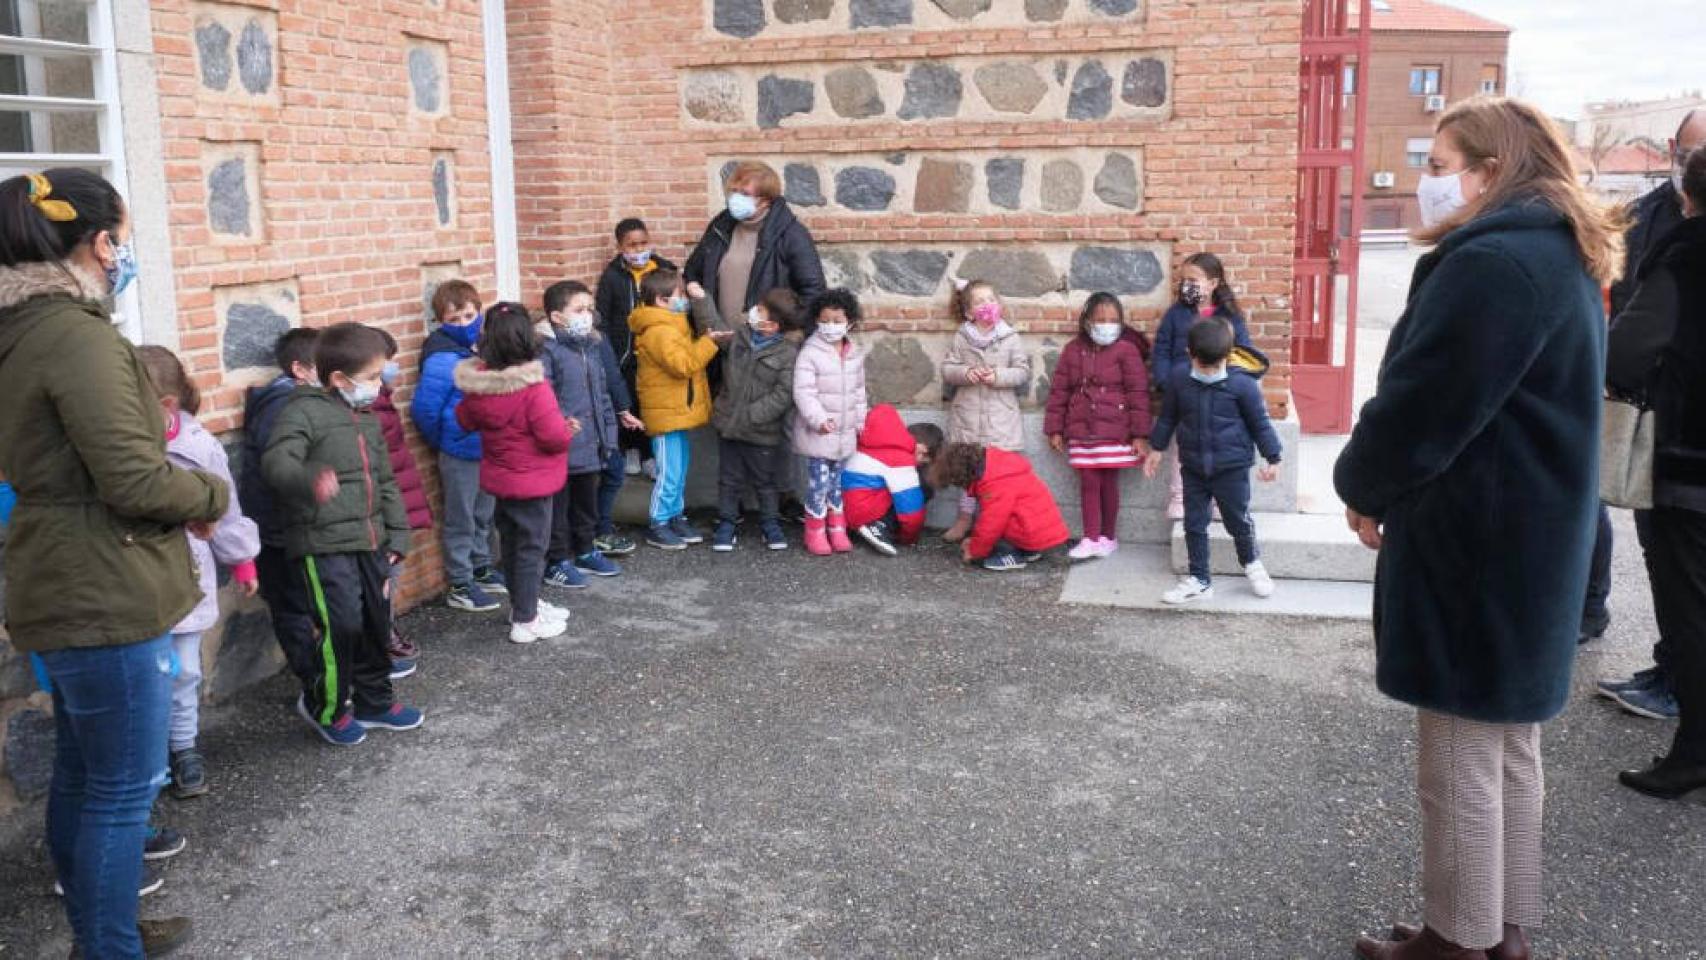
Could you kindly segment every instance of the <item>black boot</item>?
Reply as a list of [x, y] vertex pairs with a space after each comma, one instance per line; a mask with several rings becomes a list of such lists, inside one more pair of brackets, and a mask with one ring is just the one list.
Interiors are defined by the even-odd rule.
[[1619, 779], [1622, 784], [1644, 794], [1662, 799], [1671, 800], [1679, 799], [1694, 791], [1706, 788], [1706, 763], [1684, 761], [1656, 757], [1653, 765], [1643, 770], [1629, 770], [1619, 773]]

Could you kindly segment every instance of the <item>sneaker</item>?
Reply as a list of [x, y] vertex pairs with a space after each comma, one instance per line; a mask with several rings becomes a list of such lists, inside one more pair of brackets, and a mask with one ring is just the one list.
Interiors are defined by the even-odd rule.
[[658, 472], [655, 460], [645, 460], [641, 466], [641, 471], [647, 479], [654, 482], [656, 481]]
[[161, 956], [173, 950], [188, 940], [193, 931], [193, 921], [187, 917], [178, 916], [163, 918], [137, 920], [138, 933], [142, 944], [144, 956], [149, 957]]
[[418, 646], [406, 638], [394, 624], [388, 646], [388, 653], [392, 659], [404, 659], [413, 660], [418, 658]]
[[559, 636], [566, 632], [567, 624], [541, 616], [530, 622], [512, 624], [509, 635], [510, 642], [520, 644], [528, 644], [541, 640]]
[[669, 521], [670, 528], [684, 543], [689, 545], [702, 543], [705, 539], [703, 532], [696, 527], [683, 515], [679, 515]]
[[544, 584], [565, 589], [578, 589], [588, 587], [586, 576], [574, 563], [565, 560], [552, 564], [548, 569], [543, 580]]
[[688, 545], [668, 524], [654, 524], [648, 528], [646, 540], [648, 544], [661, 549], [675, 551], [684, 550]]
[[393, 656], [390, 661], [389, 679], [394, 681], [406, 678], [413, 675], [417, 669], [417, 662], [415, 658]]
[[331, 724], [320, 724], [308, 711], [304, 698], [300, 694], [295, 706], [298, 714], [312, 726], [319, 735], [329, 743], [340, 746], [353, 746], [365, 741], [365, 729], [347, 709], [341, 712]]
[[1007, 572], [1025, 569], [1027, 563], [1017, 555], [1009, 552], [997, 552], [986, 558], [981, 564], [984, 570], [999, 572]]
[[1080, 539], [1068, 553], [1068, 559], [1075, 561], [1100, 558], [1104, 556], [1102, 552], [1102, 538], [1090, 538], [1086, 537]]
[[893, 540], [887, 524], [884, 520], [878, 520], [871, 523], [857, 527], [856, 531], [861, 538], [876, 551], [886, 556], [897, 556], [899, 552]]
[[496, 568], [489, 566], [475, 568], [473, 575], [474, 583], [489, 594], [507, 595], [508, 591], [506, 582], [503, 576]]
[[632, 539], [613, 533], [597, 536], [594, 541], [594, 546], [599, 553], [610, 556], [626, 556], [633, 553], [638, 547]]
[[417, 709], [394, 701], [387, 709], [376, 713], [356, 713], [355, 719], [366, 728], [395, 731], [406, 731], [418, 728], [424, 723], [424, 714]]
[[187, 841], [181, 833], [169, 827], [150, 825], [145, 842], [144, 861], [157, 861], [169, 859], [182, 852], [187, 846]]
[[1663, 676], [1663, 670], [1656, 665], [1637, 672], [1627, 679], [1621, 680], [1601, 680], [1596, 686], [1596, 691], [1599, 696], [1615, 699], [1617, 693], [1649, 688], [1659, 683]]
[[582, 555], [574, 559], [574, 566], [583, 573], [600, 577], [612, 577], [619, 576], [622, 571], [619, 565], [605, 557], [598, 549]]
[[1044, 555], [1042, 552], [1030, 551], [1022, 551], [1017, 553], [1018, 558], [1027, 565], [1039, 563], [1044, 560]]
[[1104, 558], [1112, 555], [1118, 551], [1119, 545], [1116, 539], [1109, 537], [1104, 537], [1099, 540], [1097, 545], [1099, 556]]
[[788, 546], [781, 524], [778, 520], [767, 520], [762, 523], [761, 532], [767, 548], [771, 550], [786, 550]]
[[209, 790], [206, 780], [204, 759], [195, 748], [172, 752], [169, 757], [169, 764], [173, 796], [178, 799], [187, 799], [204, 794]]
[[536, 603], [536, 617], [562, 623], [567, 623], [571, 616], [570, 610], [541, 600]]
[[1274, 581], [1268, 573], [1262, 561], [1258, 558], [1244, 567], [1245, 574], [1254, 595], [1260, 598], [1267, 598], [1273, 594], [1275, 587]]
[[1623, 691], [1613, 695], [1612, 699], [1627, 712], [1645, 718], [1657, 720], [1667, 720], [1676, 719], [1679, 715], [1679, 707], [1674, 694], [1665, 683], [1649, 687]]
[[500, 604], [485, 592], [478, 583], [471, 582], [452, 584], [446, 596], [446, 604], [451, 608], [471, 612], [488, 612], [499, 609]]
[[1179, 605], [1213, 598], [1213, 589], [1211, 585], [1191, 576], [1186, 576], [1180, 580], [1176, 586], [1162, 595], [1162, 603]]
[[736, 524], [731, 521], [720, 521], [715, 529], [713, 537], [712, 549], [717, 552], [732, 552], [735, 548], [737, 543]]
[[641, 472], [641, 458], [638, 450], [631, 449], [626, 451], [624, 461], [624, 474], [627, 476], [638, 476]]
[[[145, 862], [139, 884], [138, 897], [148, 896], [159, 891], [164, 886], [164, 878], [162, 873]], [[56, 879], [53, 885], [53, 891], [56, 896], [64, 897], [64, 890], [60, 881]]]
[[1578, 645], [1585, 644], [1603, 637], [1609, 628], [1611, 618], [1608, 611], [1603, 611], [1595, 615], [1585, 615], [1580, 626], [1578, 638]]

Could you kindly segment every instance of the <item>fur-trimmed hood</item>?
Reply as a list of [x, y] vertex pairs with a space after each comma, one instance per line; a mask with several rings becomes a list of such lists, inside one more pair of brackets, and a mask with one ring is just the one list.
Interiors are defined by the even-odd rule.
[[542, 363], [536, 359], [502, 369], [489, 369], [483, 361], [476, 358], [461, 361], [454, 369], [454, 385], [467, 395], [506, 395], [521, 392], [530, 386], [546, 381]]
[[103, 279], [68, 261], [26, 263], [8, 267], [0, 267], [0, 313], [33, 298], [52, 295], [64, 295], [86, 300], [101, 301], [107, 296], [107, 286]]

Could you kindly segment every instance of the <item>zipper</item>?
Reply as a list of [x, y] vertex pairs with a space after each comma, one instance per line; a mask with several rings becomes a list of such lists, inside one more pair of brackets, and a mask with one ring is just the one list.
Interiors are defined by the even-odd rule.
[[356, 432], [358, 448], [362, 462], [366, 507], [364, 518], [370, 537], [371, 549], [375, 550], [379, 549], [379, 541], [372, 520], [374, 493], [371, 472], [371, 465], [367, 447], [358, 414], [351, 408], [350, 413]]

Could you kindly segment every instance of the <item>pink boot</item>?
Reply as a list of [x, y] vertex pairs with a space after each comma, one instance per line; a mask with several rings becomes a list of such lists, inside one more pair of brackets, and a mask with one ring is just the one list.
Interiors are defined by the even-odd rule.
[[832, 554], [832, 548], [826, 533], [826, 519], [807, 516], [805, 519], [804, 546], [810, 554], [818, 556], [827, 556]]
[[845, 518], [841, 511], [831, 510], [827, 517], [827, 538], [833, 552], [840, 553], [851, 552], [853, 548], [847, 533]]

